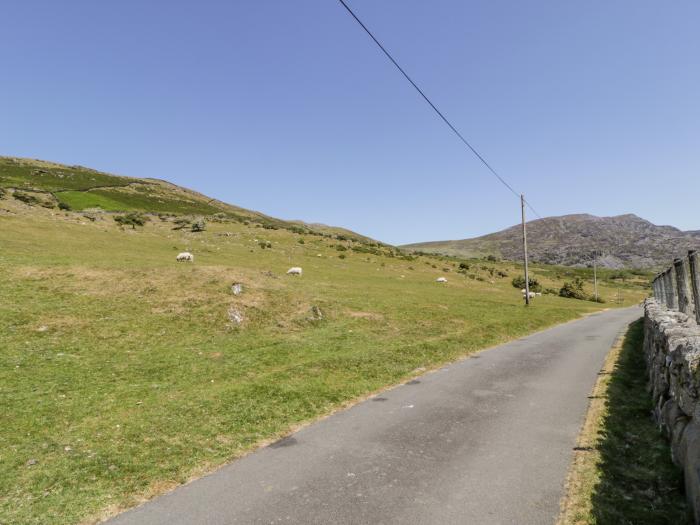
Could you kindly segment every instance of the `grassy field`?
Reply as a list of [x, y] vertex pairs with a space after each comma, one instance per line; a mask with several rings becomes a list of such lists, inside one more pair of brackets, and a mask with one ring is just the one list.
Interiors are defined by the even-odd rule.
[[641, 320], [631, 325], [623, 341], [619, 342], [609, 356], [591, 397], [591, 407], [577, 447], [559, 525], [598, 525], [619, 524], [642, 525], [682, 525], [691, 523], [684, 497], [682, 473], [671, 462], [669, 445], [651, 418], [652, 403], [646, 388], [647, 375], [643, 351], [643, 324]]
[[[25, 205], [6, 193], [0, 206], [0, 400], [0, 524], [90, 523], [203, 473], [305, 423], [372, 392], [469, 353], [599, 309], [607, 305], [552, 296], [538, 297], [528, 310], [510, 280], [521, 270], [509, 262], [470, 261], [467, 275], [457, 273], [458, 261], [425, 256], [412, 259], [390, 248], [326, 236], [304, 234], [233, 220], [210, 221], [204, 233], [174, 230], [173, 218], [152, 216], [144, 228], [120, 229], [109, 213], [84, 214]], [[536, 266], [532, 272], [546, 286], [560, 286], [568, 269]], [[623, 303], [638, 302], [648, 290], [628, 281]], [[195, 263], [175, 263], [176, 254], [186, 249], [195, 254]], [[617, 297], [617, 284], [601, 286], [601, 295], [610, 302]], [[284, 275], [290, 266], [304, 267], [302, 278]], [[234, 282], [244, 283], [244, 293], [234, 296], [229, 289]], [[240, 325], [230, 321], [231, 310], [244, 316]], [[438, 276], [447, 276], [448, 284], [435, 283]], [[314, 306], [324, 315], [318, 320]]]

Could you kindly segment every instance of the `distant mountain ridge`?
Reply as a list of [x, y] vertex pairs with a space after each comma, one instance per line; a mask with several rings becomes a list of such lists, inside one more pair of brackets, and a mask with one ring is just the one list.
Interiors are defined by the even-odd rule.
[[[684, 255], [691, 249], [700, 249], [700, 230], [686, 231], [667, 225], [656, 225], [633, 214], [628, 214], [609, 217], [600, 217], [587, 214], [574, 214], [528, 221], [528, 238], [529, 256], [535, 262], [575, 266], [589, 265], [595, 250], [599, 253], [598, 261], [601, 266], [612, 268], [653, 268], [667, 265], [672, 258]], [[438, 241], [408, 244], [401, 248], [417, 251], [434, 252], [465, 257], [480, 257], [493, 255], [510, 260], [519, 260], [522, 256], [521, 225], [516, 225], [501, 231], [471, 239]]]

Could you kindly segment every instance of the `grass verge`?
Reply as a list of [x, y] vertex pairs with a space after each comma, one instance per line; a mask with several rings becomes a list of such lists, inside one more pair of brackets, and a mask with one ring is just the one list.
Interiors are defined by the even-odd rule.
[[582, 525], [586, 524], [607, 525], [619, 524], [640, 525], [681, 525], [690, 523], [683, 493], [683, 483], [681, 471], [671, 463], [669, 445], [651, 418], [651, 401], [646, 388], [646, 366], [643, 353], [643, 320], [638, 320], [630, 325], [626, 334], [618, 340], [608, 356], [590, 397], [591, 403], [574, 454], [574, 458], [567, 485], [567, 493], [563, 502], [559, 525]]

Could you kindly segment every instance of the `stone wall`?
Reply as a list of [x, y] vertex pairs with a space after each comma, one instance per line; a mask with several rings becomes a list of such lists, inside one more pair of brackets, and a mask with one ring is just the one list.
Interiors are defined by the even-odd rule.
[[648, 367], [650, 389], [653, 397], [655, 418], [670, 440], [673, 461], [684, 470], [686, 495], [691, 507], [696, 524], [700, 524], [700, 329], [693, 316], [671, 309], [657, 299], [648, 299], [645, 304], [645, 339], [644, 346]]

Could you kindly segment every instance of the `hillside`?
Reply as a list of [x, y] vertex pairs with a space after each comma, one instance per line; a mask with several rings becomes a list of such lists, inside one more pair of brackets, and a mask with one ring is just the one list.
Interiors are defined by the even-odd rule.
[[[3, 159], [0, 198], [0, 305], [0, 507], [0, 523], [47, 524], [87, 524], [152, 497], [280, 437], [293, 429], [372, 393], [478, 350], [608, 307], [635, 304], [648, 294], [649, 276], [630, 272], [599, 272], [600, 295], [607, 305], [556, 296], [564, 281], [584, 278], [586, 296], [592, 293], [590, 270], [534, 265], [531, 272], [546, 292], [527, 309], [512, 280], [522, 272], [518, 264], [409, 254], [331, 227], [284, 222], [215, 201], [165, 182], [117, 177], [83, 168]], [[123, 224], [116, 220], [129, 210], [147, 211], [142, 224]], [[206, 216], [204, 229], [182, 227], [182, 221]], [[192, 263], [176, 263], [176, 255], [185, 249], [195, 255]], [[286, 275], [291, 266], [303, 267], [303, 276]], [[97, 189], [110, 190], [108, 201]]]
[[[542, 263], [575, 266], [589, 265], [594, 251], [600, 252], [599, 262], [601, 266], [611, 268], [653, 268], [665, 265], [675, 256], [685, 255], [689, 249], [700, 249], [700, 231], [685, 232], [671, 226], [657, 226], [633, 214], [629, 214], [610, 217], [601, 217], [585, 214], [576, 214], [541, 219], [528, 222], [528, 247], [531, 260]], [[521, 226], [517, 225], [502, 231], [471, 239], [425, 242], [406, 245], [402, 248], [414, 251], [434, 252], [464, 257], [483, 257], [492, 255], [509, 260], [520, 260], [522, 256], [522, 239]]]
[[18, 192], [16, 197], [49, 208], [59, 207], [65, 210], [95, 212], [138, 212], [171, 215], [217, 216], [242, 222], [246, 221], [266, 227], [331, 234], [341, 234], [347, 237], [370, 242], [369, 238], [345, 229], [322, 225], [318, 228], [300, 221], [285, 221], [210, 198], [197, 192], [162, 180], [151, 178], [140, 179], [109, 174], [81, 166], [70, 166], [40, 160], [0, 156], [0, 188]]

